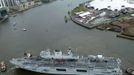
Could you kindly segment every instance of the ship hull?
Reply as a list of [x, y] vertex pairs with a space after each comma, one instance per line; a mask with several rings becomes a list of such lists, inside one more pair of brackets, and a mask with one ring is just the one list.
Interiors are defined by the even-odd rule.
[[[25, 70], [25, 71], [29, 71], [37, 73], [46, 74], [59, 75], [101, 75], [101, 74], [97, 74], [92, 72], [81, 73], [73, 71], [74, 70], [66, 72], [62, 71], [64, 72], [55, 71], [55, 69], [51, 69], [51, 71], [49, 68], [49, 72], [45, 71], [32, 70], [24, 68], [19, 67], [18, 69]], [[107, 74], [102, 74], [103, 75], [113, 75], [115, 74], [105, 73]], [[122, 73], [118, 74], [115, 75], [123, 75], [122, 74]]]

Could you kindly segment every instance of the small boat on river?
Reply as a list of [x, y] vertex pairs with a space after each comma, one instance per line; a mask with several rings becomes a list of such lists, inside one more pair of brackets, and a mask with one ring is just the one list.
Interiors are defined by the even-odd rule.
[[21, 29], [24, 31], [27, 31], [27, 29], [25, 28]]

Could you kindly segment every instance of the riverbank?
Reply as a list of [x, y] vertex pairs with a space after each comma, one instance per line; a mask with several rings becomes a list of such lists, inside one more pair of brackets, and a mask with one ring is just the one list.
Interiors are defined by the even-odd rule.
[[0, 23], [1, 23], [7, 19], [8, 19], [8, 15], [4, 16], [4, 17], [0, 19]]
[[43, 2], [39, 1], [37, 2], [33, 2], [33, 5], [31, 2], [31, 5], [26, 5], [28, 4], [21, 5], [15, 8], [10, 8], [9, 12], [9, 16], [11, 16], [15, 17], [17, 13], [21, 13], [33, 8], [37, 7], [43, 4], [41, 3]]
[[[121, 34], [122, 35], [126, 34], [124, 35], [128, 37], [131, 36], [133, 36], [134, 34], [133, 26], [134, 27], [132, 22], [134, 21], [133, 18], [134, 20], [134, 15], [133, 17], [134, 12], [134, 8], [131, 8], [127, 7], [123, 9], [119, 10], [121, 11], [117, 10], [114, 10], [114, 11], [107, 8], [102, 9], [98, 10], [100, 9], [95, 9], [94, 7], [90, 6], [90, 4], [86, 2], [86, 3], [79, 4], [79, 6], [75, 8], [71, 11], [70, 17], [72, 21], [86, 28], [91, 29], [95, 28], [101, 30], [105, 30], [117, 32]], [[130, 37], [133, 38], [134, 38], [134, 37]]]

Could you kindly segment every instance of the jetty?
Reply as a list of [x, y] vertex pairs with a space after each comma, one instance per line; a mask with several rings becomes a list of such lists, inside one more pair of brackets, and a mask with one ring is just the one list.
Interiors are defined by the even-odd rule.
[[116, 37], [125, 38], [125, 39], [134, 40], [134, 37], [128, 36], [121, 34], [117, 34]]
[[76, 19], [75, 17], [70, 15], [71, 20], [75, 23], [79, 25], [88, 29], [92, 29], [98, 26], [97, 24], [92, 24], [81, 22], [77, 20]]

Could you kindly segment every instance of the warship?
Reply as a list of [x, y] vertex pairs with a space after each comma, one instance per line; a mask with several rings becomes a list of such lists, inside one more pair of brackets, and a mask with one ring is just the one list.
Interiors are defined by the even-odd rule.
[[46, 50], [39, 52], [41, 53], [37, 56], [33, 56], [29, 53], [24, 54], [26, 55], [26, 56], [18, 58], [12, 58], [10, 61], [11, 64], [15, 66], [16, 70], [17, 68], [26, 70], [35, 72], [48, 74], [65, 75], [122, 75], [122, 71], [120, 67], [121, 65], [121, 60], [119, 58], [109, 57], [105, 57], [102, 55], [94, 55], [80, 56], [76, 53], [71, 51], [73, 50], [69, 49], [68, 48], [67, 52], [63, 52], [60, 50], [54, 50], [46, 49]]

